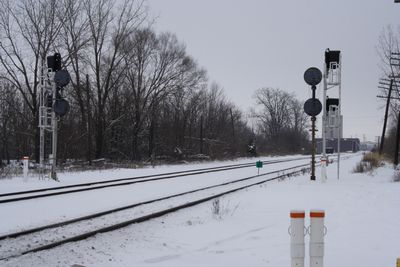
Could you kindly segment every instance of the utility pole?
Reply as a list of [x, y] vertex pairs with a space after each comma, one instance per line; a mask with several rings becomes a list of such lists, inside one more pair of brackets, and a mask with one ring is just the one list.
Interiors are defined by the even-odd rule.
[[394, 168], [395, 166], [395, 169], [399, 162], [398, 163], [399, 147], [400, 130], [400, 111], [397, 118], [397, 124], [396, 141], [395, 151], [394, 160]]
[[[396, 84], [397, 92], [399, 93], [395, 79], [400, 77], [400, 72], [396, 73], [394, 73], [394, 68], [400, 66], [400, 52], [391, 52], [390, 63], [392, 74], [392, 75], [388, 77], [391, 78], [391, 81]], [[400, 110], [397, 119], [397, 124], [396, 143], [394, 159], [394, 167], [396, 168], [399, 162], [398, 156], [399, 158], [399, 145], [400, 139], [399, 141], [400, 135]]]
[[380, 145], [379, 148], [379, 154], [382, 154], [382, 152], [384, 144], [385, 134], [387, 122], [389, 106], [390, 106], [390, 101], [393, 84], [393, 79], [390, 79], [389, 91], [388, 93], [386, 105], [385, 112], [384, 123], [382, 132]]

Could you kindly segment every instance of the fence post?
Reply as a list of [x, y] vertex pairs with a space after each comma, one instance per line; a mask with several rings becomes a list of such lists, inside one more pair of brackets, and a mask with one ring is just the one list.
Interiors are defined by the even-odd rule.
[[291, 222], [289, 232], [291, 239], [291, 267], [304, 267], [305, 247], [304, 237], [305, 237], [304, 229], [304, 225], [305, 211], [291, 211], [290, 214]]
[[23, 177], [24, 181], [27, 181], [28, 177], [29, 163], [29, 157], [23, 157], [22, 162], [23, 160]]
[[321, 157], [321, 180], [322, 182], [326, 182], [327, 178], [327, 174], [326, 170], [327, 164], [327, 158], [325, 157]]
[[310, 267], [323, 267], [324, 245], [324, 239], [325, 233], [326, 228], [324, 224], [325, 212], [322, 210], [311, 210], [310, 213], [310, 231], [309, 229], [310, 235]]

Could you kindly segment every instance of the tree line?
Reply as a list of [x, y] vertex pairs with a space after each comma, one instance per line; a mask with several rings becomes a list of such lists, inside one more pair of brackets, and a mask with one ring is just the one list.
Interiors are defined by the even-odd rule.
[[[400, 58], [400, 27], [394, 28], [391, 26], [387, 26], [382, 31], [378, 40], [377, 52], [380, 59], [380, 66], [382, 73], [382, 78], [386, 78], [385, 83], [389, 84], [389, 79], [394, 76], [393, 82], [393, 86], [389, 108], [388, 129], [385, 134], [384, 141], [383, 152], [391, 159], [395, 153], [396, 143], [398, 137], [397, 134], [398, 121], [400, 118], [400, 104], [399, 100], [400, 94], [399, 88], [400, 84], [399, 81], [400, 67], [397, 60], [393, 60], [393, 58]], [[388, 97], [388, 89], [379, 89], [379, 94]], [[386, 103], [387, 99], [382, 99], [382, 108]], [[395, 55], [391, 54], [395, 52]]]
[[[38, 101], [41, 76], [47, 72], [40, 67], [46, 63], [46, 57], [58, 51], [62, 56], [62, 65], [70, 72], [72, 80], [63, 93], [70, 103], [71, 108], [68, 114], [59, 120], [58, 156], [60, 160], [77, 159], [91, 160], [105, 157], [117, 160], [143, 160], [173, 157], [181, 158], [201, 154], [214, 158], [231, 157], [246, 155], [249, 144], [257, 144], [258, 150], [267, 153], [278, 152], [298, 152], [307, 145], [306, 123], [300, 103], [294, 96], [277, 89], [265, 88], [256, 92], [255, 98], [261, 110], [247, 115], [226, 98], [222, 89], [217, 83], [209, 83], [206, 72], [186, 51], [185, 47], [174, 34], [167, 32], [156, 32], [152, 27], [152, 22], [145, 1], [128, 0], [120, 3], [110, 0], [26, 0], [18, 1], [0, 0], [0, 160], [17, 159], [27, 155], [38, 161], [39, 154]], [[267, 101], [283, 102], [279, 107]], [[249, 118], [255, 121], [255, 126], [248, 123]]]

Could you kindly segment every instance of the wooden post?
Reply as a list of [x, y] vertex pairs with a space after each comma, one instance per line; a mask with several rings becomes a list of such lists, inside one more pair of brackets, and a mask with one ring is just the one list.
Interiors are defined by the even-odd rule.
[[396, 142], [395, 150], [394, 161], [395, 169], [398, 164], [398, 160], [399, 146], [400, 130], [400, 112], [399, 112], [397, 124]]
[[387, 123], [388, 111], [390, 103], [390, 100], [393, 83], [393, 79], [390, 80], [390, 85], [388, 95], [385, 112], [384, 124], [383, 127], [381, 139], [379, 149], [379, 154], [383, 154], [382, 153], [384, 142], [386, 127]]

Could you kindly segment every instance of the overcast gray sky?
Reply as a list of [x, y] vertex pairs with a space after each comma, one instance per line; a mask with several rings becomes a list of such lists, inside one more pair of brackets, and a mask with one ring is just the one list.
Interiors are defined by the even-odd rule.
[[[253, 93], [260, 87], [277, 87], [286, 91], [295, 93], [300, 100], [305, 100], [310, 97], [311, 91], [303, 80], [303, 73], [310, 65], [322, 69], [325, 49], [342, 50], [342, 112], [344, 119], [344, 137], [359, 137], [362, 141], [364, 134], [368, 140], [373, 140], [381, 134], [383, 116], [382, 103], [376, 99], [378, 81], [381, 73], [376, 48], [380, 32], [388, 25], [400, 26], [400, 4], [395, 4], [393, 0], [230, 0], [148, 0], [152, 15], [157, 17], [154, 28], [158, 31], [169, 31], [177, 34], [180, 41], [186, 44], [187, 52], [195, 58], [201, 66], [207, 70], [209, 78], [223, 87], [227, 97], [245, 111], [254, 105]], [[321, 86], [316, 93], [321, 96]]]

